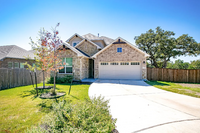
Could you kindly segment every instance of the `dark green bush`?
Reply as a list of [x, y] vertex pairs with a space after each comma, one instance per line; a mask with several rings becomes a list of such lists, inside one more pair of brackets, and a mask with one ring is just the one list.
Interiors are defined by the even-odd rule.
[[[64, 77], [56, 77], [56, 84], [67, 83], [71, 83], [71, 80], [73, 80], [73, 76], [71, 75], [67, 75]], [[54, 77], [50, 77], [50, 79], [46, 82], [49, 84], [53, 84], [54, 82]]]
[[83, 133], [100, 133], [98, 132], [110, 133], [115, 127], [116, 120], [112, 120], [112, 116], [110, 115], [109, 110], [108, 101], [100, 97], [96, 98], [94, 98], [74, 105], [74, 104], [68, 102], [62, 101], [58, 103], [53, 103], [53, 111], [46, 116], [43, 120], [43, 124], [41, 125], [45, 125], [46, 129], [38, 127], [37, 129], [33, 129], [26, 131], [30, 133], [43, 132], [54, 132], [59, 133], [63, 132], [76, 133], [78, 132]]

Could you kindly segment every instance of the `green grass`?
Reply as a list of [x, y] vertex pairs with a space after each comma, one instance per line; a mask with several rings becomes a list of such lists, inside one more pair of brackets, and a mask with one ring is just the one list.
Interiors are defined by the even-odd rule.
[[149, 83], [148, 84], [160, 89], [168, 91], [177, 93], [186, 95], [194, 97], [200, 98], [200, 88], [189, 87], [185, 87], [181, 85], [180, 85], [177, 83], [170, 82], [156, 81], [148, 81], [145, 83]]
[[[0, 132], [22, 132], [28, 128], [39, 123], [42, 117], [51, 111], [52, 108], [51, 105], [53, 101], [56, 101], [56, 99], [42, 99], [38, 97], [36, 97], [36, 92], [33, 87], [33, 86], [29, 85], [31, 86], [25, 86], [19, 87], [3, 90], [0, 91]], [[85, 99], [89, 99], [88, 92], [89, 85], [81, 85], [77, 84], [72, 86], [70, 95], [68, 95], [69, 85], [65, 84], [57, 84], [57, 90], [66, 92], [65, 96], [58, 99], [57, 100], [61, 99], [65, 99], [70, 101], [74, 103], [85, 100]], [[42, 84], [38, 85], [42, 87]], [[42, 93], [40, 90], [40, 94]]]

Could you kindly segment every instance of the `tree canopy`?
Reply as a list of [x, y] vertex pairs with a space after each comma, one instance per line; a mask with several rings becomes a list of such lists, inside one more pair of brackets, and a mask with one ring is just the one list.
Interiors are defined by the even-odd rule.
[[157, 27], [155, 31], [151, 29], [145, 33], [141, 34], [140, 36], [136, 36], [135, 38], [135, 42], [138, 47], [142, 50], [149, 54], [151, 56], [147, 59], [149, 60], [151, 65], [157, 68], [166, 68], [167, 64], [167, 62], [169, 62], [172, 57], [174, 58], [178, 56], [185, 55], [192, 55], [196, 56], [200, 54], [200, 43], [198, 43], [191, 37], [186, 34], [184, 34], [180, 36], [177, 38], [173, 37], [175, 36], [175, 33], [171, 31], [165, 31], [163, 30], [159, 27]]
[[167, 68], [174, 69], [200, 69], [200, 60], [196, 60], [189, 62], [191, 63], [187, 62], [182, 61], [184, 60], [179, 59], [174, 62], [174, 63], [170, 61], [170, 62], [167, 63]]

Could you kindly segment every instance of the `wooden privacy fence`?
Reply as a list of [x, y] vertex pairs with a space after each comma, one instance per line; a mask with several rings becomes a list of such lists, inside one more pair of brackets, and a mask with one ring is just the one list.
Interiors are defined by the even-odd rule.
[[196, 83], [200, 83], [200, 69], [195, 70], [183, 69], [175, 69], [159, 68], [147, 68], [147, 78], [148, 80], [161, 81], [177, 82], [181, 82]]
[[[25, 69], [21, 68], [8, 69], [6, 68], [0, 68], [0, 90], [10, 88], [21, 86], [30, 85], [32, 84], [32, 81], [33, 79], [33, 83], [35, 83], [35, 79], [34, 72], [33, 73], [32, 71], [30, 76], [30, 71], [24, 68]], [[37, 73], [37, 83], [40, 83], [42, 81], [43, 77], [42, 76], [42, 72], [40, 71], [35, 72]], [[31, 74], [32, 76], [32, 80], [31, 79]]]

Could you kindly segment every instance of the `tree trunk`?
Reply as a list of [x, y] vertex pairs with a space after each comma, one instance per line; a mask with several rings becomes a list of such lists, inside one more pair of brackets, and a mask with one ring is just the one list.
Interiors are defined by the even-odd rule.
[[45, 78], [44, 69], [43, 72], [43, 88], [45, 88]]
[[37, 96], [38, 96], [38, 92], [37, 83], [37, 76], [35, 71], [35, 77], [36, 89]]
[[56, 85], [55, 74], [55, 70], [54, 72], [54, 90], [55, 92]]

